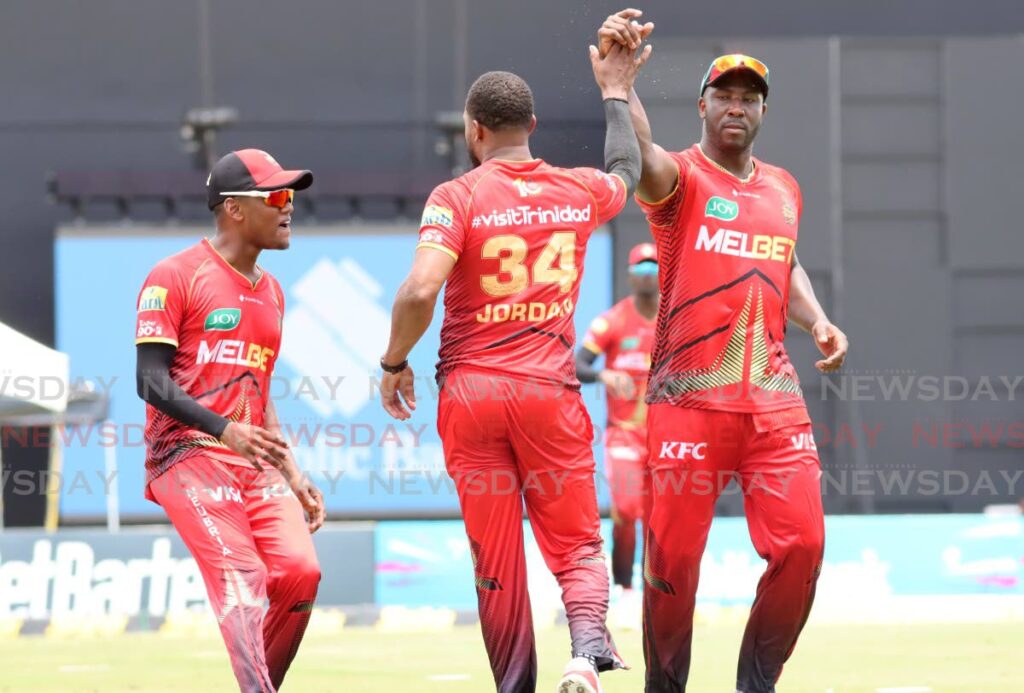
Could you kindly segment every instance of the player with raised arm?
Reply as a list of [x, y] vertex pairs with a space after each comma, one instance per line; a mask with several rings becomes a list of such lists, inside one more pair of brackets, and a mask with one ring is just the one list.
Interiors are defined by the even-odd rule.
[[524, 80], [508, 72], [486, 72], [469, 89], [464, 112], [466, 142], [475, 169], [434, 189], [425, 208], [412, 269], [395, 296], [390, 341], [380, 363], [384, 372], [380, 387], [383, 407], [394, 417], [407, 420], [416, 404], [408, 355], [428, 327], [440, 289], [446, 285], [437, 377], [441, 388], [437, 420], [448, 472], [455, 481], [473, 558], [482, 632], [498, 692], [531, 693], [536, 689], [537, 662], [527, 582], [522, 520], [524, 504], [540, 549], [562, 589], [572, 643], [572, 657], [557, 688], [561, 693], [598, 693], [598, 672], [623, 666], [605, 624], [609, 592], [595, 492], [591, 425], [575, 379], [573, 318], [591, 232], [620, 212], [639, 174], [639, 153], [626, 102], [635, 75], [650, 53], [613, 49], [602, 59], [591, 46], [591, 61], [604, 101], [607, 129], [605, 152], [606, 173], [592, 168], [560, 169], [532, 156], [528, 141], [536, 123], [531, 92]]
[[[819, 461], [798, 379], [783, 344], [788, 319], [811, 333], [825, 357], [816, 364], [824, 373], [840, 368], [847, 350], [847, 337], [827, 319], [795, 254], [802, 199], [799, 186], [787, 171], [754, 158], [751, 150], [766, 110], [769, 70], [760, 60], [736, 54], [713, 60], [700, 84], [698, 107], [704, 125], [700, 142], [683, 151], [669, 153], [654, 143], [646, 116], [635, 91], [630, 94], [631, 110], [644, 161], [636, 198], [645, 211], [658, 248], [661, 299], [647, 396], [650, 458], [653, 503], [645, 555], [645, 624], [646, 690], [650, 693], [685, 691], [689, 671], [694, 607], [700, 564], [722, 478], [739, 478], [752, 542], [769, 564], [759, 583], [741, 647], [736, 688], [746, 693], [772, 691], [808, 617], [822, 561], [824, 534]], [[599, 31], [600, 51], [639, 45], [652, 26], [638, 24], [639, 11], [625, 10], [607, 18]]]
[[294, 191], [308, 188], [313, 179], [310, 171], [285, 170], [263, 150], [245, 149], [226, 155], [215, 164], [207, 183], [208, 207], [214, 212], [217, 234], [159, 262], [149, 274], [139, 295], [136, 331], [138, 394], [146, 403], [146, 497], [162, 506], [199, 566], [240, 690], [265, 693], [278, 689], [303, 637], [317, 593], [320, 571], [311, 536], [325, 520], [322, 493], [300, 472], [282, 436], [270, 392], [271, 378], [280, 347], [285, 295], [276, 279], [256, 263], [261, 250], [289, 248]]

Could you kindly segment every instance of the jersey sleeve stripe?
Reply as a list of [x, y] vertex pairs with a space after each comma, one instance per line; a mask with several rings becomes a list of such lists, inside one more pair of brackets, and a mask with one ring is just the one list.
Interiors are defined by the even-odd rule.
[[425, 241], [417, 244], [416, 248], [430, 248], [439, 250], [449, 255], [455, 260], [459, 260], [459, 255], [452, 250], [440, 244]]
[[646, 201], [638, 191], [635, 195], [638, 201], [649, 207], [657, 207], [664, 204], [676, 195], [679, 189], [682, 178], [682, 173], [677, 164], [677, 180], [671, 192], [662, 198], [656, 201]]
[[157, 337], [148, 337], [144, 338], [139, 338], [135, 340], [135, 344], [138, 345], [146, 343], [157, 343], [168, 344], [178, 348], [179, 344], [175, 339]]
[[593, 342], [589, 341], [584, 341], [582, 346], [589, 351], [597, 355], [603, 354], [603, 350], [597, 345]]

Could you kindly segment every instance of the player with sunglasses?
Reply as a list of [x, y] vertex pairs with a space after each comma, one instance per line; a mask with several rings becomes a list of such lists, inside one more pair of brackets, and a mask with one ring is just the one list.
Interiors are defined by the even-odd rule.
[[[661, 298], [647, 391], [649, 464], [653, 502], [646, 543], [644, 634], [648, 693], [684, 691], [688, 679], [694, 608], [700, 565], [717, 497], [731, 478], [739, 481], [753, 546], [769, 564], [758, 586], [741, 647], [736, 688], [745, 693], [772, 691], [809, 615], [823, 556], [824, 530], [819, 461], [802, 392], [783, 343], [788, 320], [812, 334], [824, 357], [815, 364], [825, 373], [840, 368], [847, 350], [847, 337], [827, 319], [794, 252], [803, 199], [798, 184], [787, 171], [752, 157], [752, 148], [766, 110], [770, 73], [763, 61], [735, 53], [715, 59], [702, 77], [697, 104], [703, 123], [701, 141], [682, 152], [670, 152], [654, 144], [646, 114], [635, 92], [630, 94], [630, 109], [644, 159], [636, 199], [646, 214], [657, 245]], [[598, 32], [602, 53], [617, 44], [635, 48], [654, 27], [635, 21], [643, 13], [630, 8], [608, 17]]]
[[137, 336], [137, 384], [140, 397], [146, 401], [146, 497], [162, 506], [198, 564], [241, 691], [271, 692], [278, 689], [302, 639], [317, 593], [320, 571], [311, 536], [323, 523], [325, 512], [321, 492], [302, 474], [281, 434], [270, 392], [271, 378], [280, 347], [285, 296], [277, 280], [256, 263], [261, 251], [289, 248], [294, 191], [310, 187], [313, 175], [308, 170], [284, 170], [268, 153], [253, 148], [230, 153], [216, 163], [207, 181], [208, 205], [215, 215], [217, 234], [159, 262], [147, 277], [138, 299]]

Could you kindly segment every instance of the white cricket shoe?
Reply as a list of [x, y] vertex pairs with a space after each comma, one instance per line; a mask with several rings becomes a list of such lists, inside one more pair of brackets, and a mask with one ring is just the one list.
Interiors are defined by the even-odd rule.
[[557, 689], [557, 693], [603, 693], [597, 672], [592, 662], [585, 657], [575, 657], [567, 664]]

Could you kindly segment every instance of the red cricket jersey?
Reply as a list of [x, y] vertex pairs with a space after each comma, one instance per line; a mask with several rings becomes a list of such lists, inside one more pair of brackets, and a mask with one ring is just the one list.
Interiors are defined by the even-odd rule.
[[586, 245], [594, 229], [618, 214], [627, 202], [623, 180], [591, 168], [561, 169], [539, 160], [508, 161], [491, 159], [463, 176], [438, 186], [428, 199], [422, 219], [418, 246], [439, 249], [457, 259], [445, 286], [445, 313], [437, 368], [439, 380], [458, 365], [470, 364], [517, 377], [551, 381], [578, 388], [573, 357], [575, 340], [573, 317], [583, 271]]
[[646, 405], [644, 401], [654, 339], [655, 321], [646, 318], [637, 311], [632, 295], [617, 303], [592, 321], [584, 339], [583, 347], [596, 354], [604, 354], [606, 368], [625, 372], [633, 376], [636, 387], [636, 397], [626, 398], [616, 396], [610, 391], [606, 392], [608, 408], [608, 425], [630, 428], [644, 428], [646, 420]]
[[[135, 344], [155, 342], [177, 346], [170, 370], [171, 378], [200, 404], [233, 421], [262, 426], [269, 395], [270, 379], [280, 346], [284, 299], [279, 282], [264, 270], [255, 285], [233, 267], [205, 240], [158, 263], [148, 276], [139, 295]], [[233, 464], [250, 464], [207, 433], [188, 427], [151, 406], [146, 405], [147, 483], [179, 461], [200, 453]]]
[[658, 247], [661, 300], [646, 402], [740, 412], [765, 412], [804, 406], [798, 379], [782, 344], [786, 330], [790, 275], [802, 205], [799, 187], [789, 172], [755, 159], [753, 173], [743, 181], [710, 161], [696, 144], [683, 152], [670, 154], [679, 167], [679, 186], [666, 198], [653, 204], [636, 199], [645, 211]]

